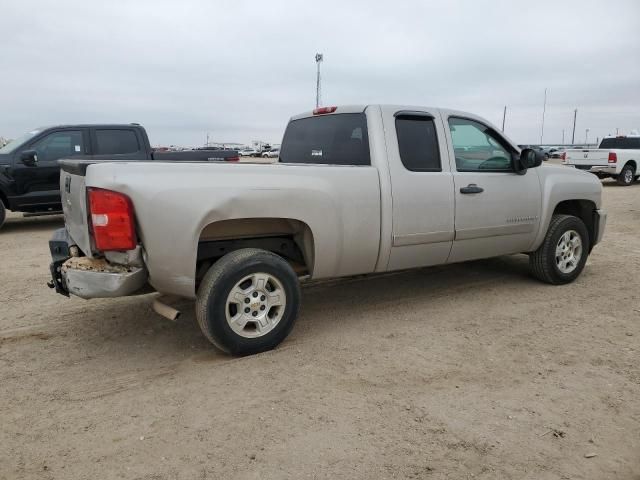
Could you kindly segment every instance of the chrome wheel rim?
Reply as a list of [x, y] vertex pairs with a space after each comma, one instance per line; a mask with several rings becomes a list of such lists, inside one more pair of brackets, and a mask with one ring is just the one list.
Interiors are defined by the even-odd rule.
[[572, 273], [577, 267], [582, 256], [583, 250], [582, 241], [580, 235], [574, 230], [567, 230], [560, 238], [556, 247], [555, 258], [558, 269], [564, 274]]
[[633, 178], [633, 173], [631, 169], [626, 169], [624, 175], [624, 179], [626, 183], [631, 183], [631, 182]]
[[286, 294], [281, 282], [275, 276], [265, 273], [253, 273], [242, 278], [230, 291], [227, 297], [225, 308], [226, 319], [229, 326], [236, 334], [246, 338], [257, 338], [265, 335], [274, 329], [283, 317], [286, 305]]

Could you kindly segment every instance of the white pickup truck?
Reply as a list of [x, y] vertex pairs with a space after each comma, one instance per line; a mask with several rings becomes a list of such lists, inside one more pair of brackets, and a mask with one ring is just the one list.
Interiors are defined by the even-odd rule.
[[628, 136], [608, 136], [603, 138], [598, 149], [568, 149], [560, 156], [564, 164], [594, 173], [600, 178], [615, 178], [620, 185], [626, 186], [630, 185], [640, 177], [640, 135], [630, 135]]
[[[581, 273], [591, 249], [601, 240], [607, 219], [601, 201], [602, 184], [591, 174], [558, 166], [541, 166], [542, 158], [530, 149], [521, 151], [496, 128], [476, 115], [443, 109], [408, 106], [367, 105], [320, 108], [291, 118], [280, 151], [280, 162], [273, 165], [62, 160], [61, 187], [66, 228], [58, 230], [50, 242], [52, 257], [50, 286], [63, 294], [88, 298], [121, 296], [150, 291], [196, 300], [196, 316], [204, 334], [214, 345], [231, 354], [249, 354], [273, 348], [287, 336], [298, 314], [301, 281], [359, 275], [457, 262], [510, 254], [528, 253], [533, 275], [546, 283], [563, 284], [572, 281]], [[156, 310], [172, 318], [175, 314], [164, 302]]]

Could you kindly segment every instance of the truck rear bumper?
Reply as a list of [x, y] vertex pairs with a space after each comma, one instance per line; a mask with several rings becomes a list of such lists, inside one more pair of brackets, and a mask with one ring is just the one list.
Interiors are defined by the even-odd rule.
[[607, 219], [607, 211], [600, 209], [595, 211], [594, 219], [595, 225], [595, 231], [596, 235], [594, 241], [594, 246], [600, 242], [603, 237]]
[[103, 260], [84, 257], [71, 258], [62, 264], [61, 271], [63, 281], [68, 293], [85, 299], [118, 297], [132, 295], [144, 287], [147, 282], [148, 275], [146, 269], [139, 267], [125, 267], [117, 265], [112, 265]]
[[591, 166], [591, 168], [589, 168], [589, 172], [597, 174], [601, 174], [614, 175], [616, 174], [616, 166], [602, 166], [594, 165], [596, 166]]
[[65, 229], [58, 229], [54, 234], [49, 243], [52, 257], [50, 268], [52, 280], [48, 285], [61, 294], [67, 296], [71, 294], [85, 299], [127, 296], [140, 292], [147, 283], [149, 274], [144, 266], [134, 266], [109, 263], [106, 259], [72, 256], [72, 250], [77, 248]]

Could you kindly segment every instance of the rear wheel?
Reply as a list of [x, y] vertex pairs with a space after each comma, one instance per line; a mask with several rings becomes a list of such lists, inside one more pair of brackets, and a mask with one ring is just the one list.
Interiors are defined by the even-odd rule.
[[565, 284], [574, 281], [581, 273], [585, 265], [589, 250], [589, 236], [585, 224], [577, 217], [569, 215], [554, 215], [551, 221], [542, 245], [530, 255], [529, 261], [532, 274], [541, 281], [552, 284]]
[[617, 177], [617, 183], [623, 186], [627, 186], [631, 185], [634, 181], [635, 173], [635, 169], [633, 165], [627, 163], [623, 168], [619, 175]]
[[196, 315], [202, 332], [217, 348], [234, 355], [248, 355], [272, 349], [285, 339], [291, 330], [298, 315], [300, 299], [300, 288], [297, 276], [291, 267], [283, 258], [268, 251], [250, 248], [234, 251], [224, 256], [213, 265], [206, 274], [198, 290], [196, 305]]

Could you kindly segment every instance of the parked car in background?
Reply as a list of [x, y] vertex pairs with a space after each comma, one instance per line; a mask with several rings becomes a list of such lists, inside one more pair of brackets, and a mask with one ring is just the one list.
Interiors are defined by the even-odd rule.
[[0, 227], [4, 222], [7, 210], [37, 214], [61, 210], [59, 174], [60, 170], [58, 160], [64, 158], [104, 159], [136, 161], [147, 160], [168, 161], [238, 161], [237, 151], [226, 150], [204, 151], [152, 151], [145, 128], [137, 124], [110, 124], [108, 125], [64, 125], [35, 129], [14, 140], [0, 149]]
[[238, 151], [239, 156], [244, 157], [250, 156], [254, 156], [259, 153], [258, 151], [252, 148], [244, 148]]
[[270, 150], [262, 153], [262, 157], [265, 158], [278, 158], [280, 151], [279, 147], [274, 149]]
[[561, 146], [557, 147], [550, 148], [549, 152], [550, 158], [561, 158], [562, 154], [566, 149], [568, 147]]
[[549, 153], [547, 149], [549, 147], [544, 147], [536, 145], [520, 144], [517, 146], [521, 149], [531, 149], [537, 152], [542, 156], [544, 160], [548, 160], [549, 156]]
[[[533, 276], [549, 284], [565, 284], [579, 277], [590, 252], [603, 236], [607, 215], [602, 209], [602, 185], [593, 175], [559, 166], [542, 165], [541, 155], [528, 148], [521, 152], [494, 126], [474, 114], [442, 109], [411, 106], [370, 105], [320, 108], [291, 118], [280, 149], [280, 162], [273, 165], [129, 162], [63, 160], [61, 180], [66, 228], [56, 232], [50, 243], [52, 258], [50, 287], [63, 294], [87, 298], [129, 296], [149, 286], [159, 292], [196, 300], [196, 317], [204, 335], [221, 350], [241, 356], [274, 348], [289, 334], [299, 312], [301, 279], [322, 279], [384, 272], [527, 252]], [[172, 318], [176, 311], [156, 299], [156, 310]]]
[[626, 136], [608, 136], [603, 138], [597, 149], [583, 148], [567, 149], [562, 155], [563, 163], [595, 174], [600, 178], [614, 178], [621, 186], [629, 186], [640, 177], [640, 135], [628, 135]]

